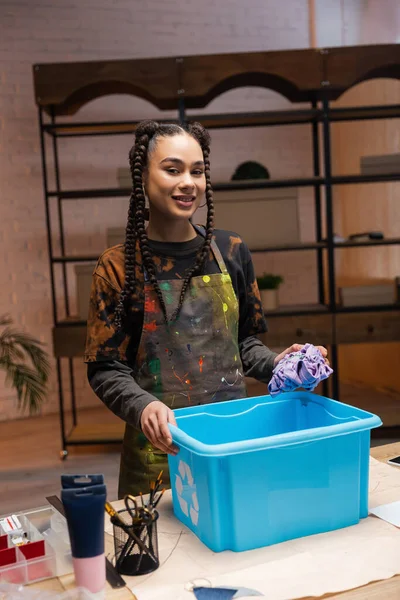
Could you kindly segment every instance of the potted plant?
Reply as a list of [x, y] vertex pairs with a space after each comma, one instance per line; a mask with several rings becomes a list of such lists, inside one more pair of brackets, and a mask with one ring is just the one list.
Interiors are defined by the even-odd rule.
[[260, 292], [263, 309], [267, 311], [270, 310], [274, 310], [278, 307], [279, 303], [279, 296], [278, 291], [279, 287], [284, 280], [281, 276], [272, 274], [264, 273], [261, 277], [257, 277], [257, 282]]
[[7, 384], [14, 388], [17, 394], [17, 408], [22, 412], [27, 411], [30, 415], [38, 413], [46, 394], [47, 384], [50, 371], [50, 365], [47, 354], [43, 348], [41, 342], [29, 334], [12, 327], [12, 320], [7, 315], [0, 316], [0, 370], [5, 371]]

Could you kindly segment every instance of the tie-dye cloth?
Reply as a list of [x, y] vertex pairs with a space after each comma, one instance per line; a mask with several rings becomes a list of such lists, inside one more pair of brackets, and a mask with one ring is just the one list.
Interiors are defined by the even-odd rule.
[[272, 397], [277, 395], [282, 392], [289, 392], [301, 387], [308, 391], [313, 391], [321, 381], [328, 378], [332, 374], [333, 370], [329, 367], [321, 353], [314, 345], [306, 343], [299, 351], [290, 353], [281, 360], [273, 370], [273, 375], [268, 386], [269, 393]]

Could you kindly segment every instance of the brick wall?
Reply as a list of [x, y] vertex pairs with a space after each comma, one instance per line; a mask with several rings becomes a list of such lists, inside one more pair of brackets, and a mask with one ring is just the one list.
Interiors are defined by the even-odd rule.
[[[33, 93], [31, 67], [33, 63], [91, 60], [300, 48], [308, 47], [308, 0], [288, 0], [284, 3], [273, 0], [228, 0], [221, 2], [210, 0], [149, 0], [145, 2], [122, 0], [113, 3], [89, 0], [80, 3], [64, 0], [2, 0], [0, 7], [0, 206], [0, 314], [9, 313], [17, 324], [45, 342], [51, 351], [51, 303], [37, 114]], [[228, 178], [238, 163], [246, 159], [258, 160], [267, 165], [273, 176], [279, 177], [311, 174], [311, 141], [309, 128], [299, 127], [241, 130], [240, 139], [234, 131], [213, 132], [213, 179], [220, 180]], [[132, 140], [125, 137], [63, 140], [60, 147], [61, 181], [64, 188], [116, 186], [115, 174], [118, 166], [124, 165]], [[128, 202], [120, 199], [65, 202], [64, 214], [68, 253], [100, 253], [105, 245], [105, 227], [124, 225]], [[291, 267], [283, 254], [264, 259], [255, 258], [257, 269], [271, 268], [284, 274], [287, 280], [282, 290], [282, 302], [302, 302], [315, 300], [314, 255], [292, 255]], [[92, 102], [80, 110], [76, 118], [94, 120], [156, 117], [159, 113], [145, 101], [123, 96], [114, 96]], [[207, 107], [209, 112], [288, 108], [288, 101], [268, 90], [244, 89], [230, 92], [218, 98]], [[312, 239], [312, 191], [302, 189], [300, 199], [302, 240]], [[4, 383], [0, 373], [0, 420], [16, 418], [15, 395]], [[88, 388], [83, 364], [78, 365], [76, 378], [79, 406], [97, 402]], [[45, 411], [57, 409], [56, 377], [53, 371]], [[323, 24], [326, 11], [335, 11], [335, 2], [322, 0], [318, 4], [318, 18]], [[68, 270], [73, 308], [75, 295], [73, 265]]]
[[[230, 0], [223, 2], [189, 0], [178, 2], [171, 0], [140, 2], [122, 0], [113, 3], [90, 0], [80, 3], [61, 0], [2, 0], [0, 7], [0, 47], [2, 59], [0, 77], [0, 150], [1, 154], [0, 205], [0, 314], [9, 312], [16, 324], [27, 329], [51, 347], [51, 304], [37, 116], [33, 93], [31, 67], [32, 63], [144, 57], [307, 47], [308, 43], [307, 0], [290, 0], [282, 11], [282, 4], [269, 0]], [[242, 133], [240, 147], [234, 132], [218, 132], [214, 134], [213, 171], [215, 180], [228, 177], [240, 160], [251, 158], [265, 162], [277, 176], [304, 171], [303, 157], [284, 141], [297, 135], [298, 147], [306, 147], [309, 141], [300, 127], [295, 130], [258, 130]], [[124, 164], [132, 141], [129, 137], [62, 140], [60, 148], [63, 187], [116, 186], [116, 168]], [[124, 225], [127, 206], [126, 200], [66, 201], [64, 213], [68, 253], [79, 252], [100, 253], [105, 245], [105, 227]], [[157, 116], [157, 110], [144, 101], [127, 97], [109, 97], [90, 103], [79, 112], [77, 119], [118, 119]], [[234, 91], [214, 101], [209, 111], [278, 108], [287, 103], [275, 93], [255, 89]], [[16, 417], [14, 393], [4, 385], [0, 373], [0, 421]], [[77, 377], [78, 401], [80, 405], [95, 401], [85, 381], [85, 371], [77, 358]], [[55, 373], [53, 373], [46, 411], [55, 410], [57, 401]], [[70, 265], [71, 301], [74, 308], [74, 271]]]

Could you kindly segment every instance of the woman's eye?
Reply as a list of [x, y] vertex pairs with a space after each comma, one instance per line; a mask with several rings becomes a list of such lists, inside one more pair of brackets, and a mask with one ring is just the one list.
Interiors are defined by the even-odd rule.
[[171, 167], [167, 169], [167, 172], [173, 174], [177, 174], [179, 173], [178, 169]]
[[204, 171], [200, 170], [197, 170], [193, 172], [193, 175], [200, 176], [204, 175]]

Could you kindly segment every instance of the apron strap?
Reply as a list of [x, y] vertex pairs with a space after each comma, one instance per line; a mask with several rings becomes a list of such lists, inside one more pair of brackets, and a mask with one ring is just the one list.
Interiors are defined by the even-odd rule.
[[[228, 274], [228, 271], [221, 253], [215, 241], [214, 236], [211, 241], [211, 248], [212, 252], [220, 270], [224, 274]], [[200, 235], [205, 236], [205, 228], [201, 225], [196, 225], [192, 224], [195, 229]]]

